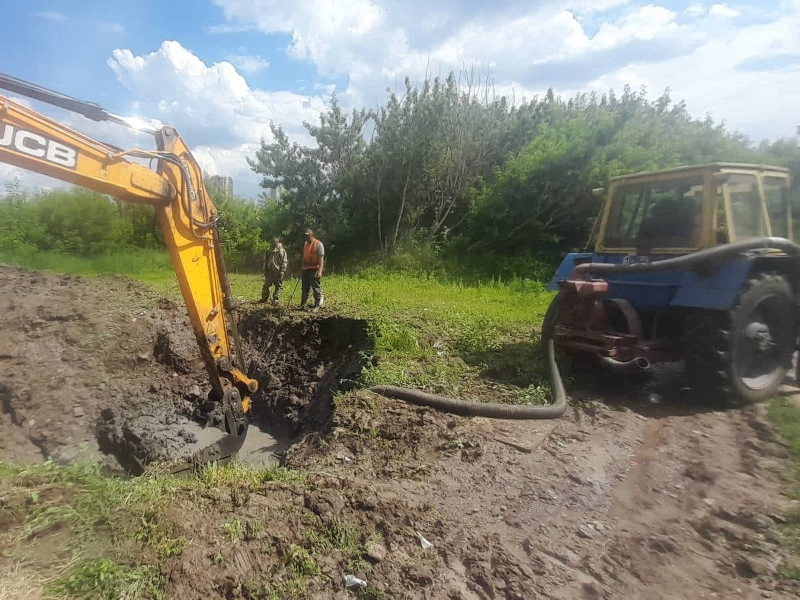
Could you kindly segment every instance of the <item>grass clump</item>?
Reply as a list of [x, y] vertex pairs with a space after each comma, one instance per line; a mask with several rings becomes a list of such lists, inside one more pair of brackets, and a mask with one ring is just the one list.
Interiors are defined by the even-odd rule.
[[351, 525], [334, 518], [330, 523], [325, 526], [323, 530], [323, 534], [326, 540], [330, 543], [331, 547], [342, 551], [348, 554], [353, 554], [360, 553], [363, 549], [358, 531]]
[[321, 569], [312, 555], [308, 550], [301, 546], [296, 544], [291, 544], [283, 556], [283, 564], [293, 579], [302, 580], [306, 580], [307, 578], [317, 576], [321, 574]]
[[204, 486], [253, 491], [270, 482], [291, 485], [306, 485], [306, 475], [300, 471], [293, 470], [282, 467], [272, 467], [261, 469], [255, 469], [236, 462], [232, 462], [224, 464], [212, 463], [202, 467], [197, 476], [199, 483]]
[[231, 541], [235, 541], [243, 537], [245, 529], [243, 521], [237, 517], [231, 521], [221, 524], [220, 528], [223, 532], [227, 533]]
[[490, 319], [483, 317], [476, 318], [478, 319], [466, 321], [461, 328], [457, 336], [455, 344], [456, 348], [465, 353], [470, 354], [481, 352], [488, 352], [500, 349], [499, 333], [497, 328]]
[[[794, 485], [788, 490], [788, 495], [798, 502], [797, 506], [786, 515], [786, 523], [782, 528], [783, 544], [796, 554], [800, 554], [800, 407], [793, 404], [788, 398], [776, 398], [769, 403], [767, 415], [779, 434], [786, 443], [789, 456], [789, 465], [795, 477]], [[800, 579], [800, 567], [794, 566], [783, 566], [780, 572], [781, 576], [788, 579]]]
[[153, 549], [160, 559], [167, 560], [176, 556], [180, 556], [188, 543], [185, 537], [179, 536], [174, 538], [171, 524], [163, 524], [158, 521], [154, 513], [146, 513], [140, 516], [140, 524], [134, 536], [137, 541], [142, 541]]
[[[115, 522], [119, 512], [123, 509], [128, 514], [139, 512], [153, 512], [169, 499], [171, 480], [141, 477], [129, 480], [107, 477], [102, 474], [99, 465], [90, 463], [61, 466], [49, 461], [42, 464], [30, 465], [20, 468], [4, 466], [0, 471], [18, 486], [29, 489], [29, 498], [37, 497], [37, 502], [31, 502], [26, 519], [18, 535], [18, 539], [23, 539], [52, 527], [63, 525], [70, 526], [82, 542], [91, 542], [103, 528]], [[38, 498], [40, 485], [63, 485], [65, 497], [45, 502]]]
[[84, 599], [92, 599], [101, 598], [106, 599], [133, 600], [143, 598], [159, 599], [164, 597], [166, 582], [159, 572], [149, 566], [132, 567], [120, 564], [110, 559], [88, 559], [74, 563], [67, 569], [66, 573], [49, 584], [46, 589], [47, 593], [54, 596]]

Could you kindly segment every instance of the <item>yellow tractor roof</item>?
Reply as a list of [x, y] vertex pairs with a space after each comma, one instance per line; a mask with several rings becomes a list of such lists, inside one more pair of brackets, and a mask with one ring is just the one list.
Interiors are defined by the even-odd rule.
[[715, 162], [706, 164], [694, 165], [685, 165], [667, 169], [651, 171], [646, 171], [612, 177], [609, 181], [615, 181], [628, 179], [675, 173], [703, 170], [712, 170], [716, 171], [725, 170], [741, 170], [767, 172], [779, 173], [789, 175], [789, 169], [775, 166], [754, 164], [726, 162]]

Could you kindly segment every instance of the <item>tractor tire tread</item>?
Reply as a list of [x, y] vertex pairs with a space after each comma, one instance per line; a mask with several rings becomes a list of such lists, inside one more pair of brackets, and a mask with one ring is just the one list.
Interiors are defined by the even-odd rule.
[[[748, 389], [739, 381], [732, 363], [735, 353], [735, 333], [742, 308], [751, 300], [752, 295], [762, 293], [762, 290], [771, 288], [791, 299], [794, 295], [791, 286], [785, 277], [773, 272], [762, 272], [751, 277], [745, 284], [732, 308], [727, 311], [698, 311], [687, 316], [683, 341], [686, 361], [686, 374], [692, 388], [709, 398], [723, 400], [728, 403], [735, 400], [758, 401], [772, 395], [780, 384], [777, 380], [762, 390], [758, 391]], [[792, 324], [796, 329], [796, 320]]]

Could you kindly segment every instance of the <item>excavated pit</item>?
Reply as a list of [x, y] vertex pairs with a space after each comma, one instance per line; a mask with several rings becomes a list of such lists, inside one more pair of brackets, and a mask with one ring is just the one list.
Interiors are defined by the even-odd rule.
[[[325, 430], [331, 423], [334, 393], [354, 388], [373, 351], [366, 321], [339, 317], [322, 317], [298, 318], [291, 313], [266, 309], [252, 309], [244, 312], [239, 324], [245, 355], [248, 361], [248, 375], [258, 380], [260, 390], [253, 395], [247, 439], [239, 454], [239, 461], [254, 465], [279, 465], [288, 448], [309, 433]], [[162, 333], [158, 338], [154, 354], [163, 365], [182, 365], [183, 374], [199, 381], [183, 394], [163, 393], [160, 401], [103, 410], [97, 429], [97, 439], [100, 450], [113, 456], [126, 471], [137, 472], [140, 464], [185, 458], [220, 438], [223, 432], [214, 427], [206, 427], [193, 418], [196, 408], [205, 400], [209, 387], [203, 383], [204, 371], [193, 357], [181, 355], [192, 351], [191, 347], [166, 338]]]

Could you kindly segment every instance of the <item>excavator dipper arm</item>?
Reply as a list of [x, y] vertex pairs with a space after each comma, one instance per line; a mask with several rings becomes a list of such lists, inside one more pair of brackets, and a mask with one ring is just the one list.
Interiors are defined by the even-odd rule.
[[[0, 94], [0, 161], [107, 194], [124, 201], [154, 205], [212, 388], [211, 399], [220, 403], [222, 418], [220, 426], [225, 434], [219, 441], [197, 453], [191, 460], [199, 462], [228, 458], [242, 446], [247, 431], [250, 396], [258, 390], [258, 382], [247, 377], [235, 320], [235, 308], [224, 264], [216, 222], [217, 210], [205, 189], [200, 167], [174, 128], [153, 126], [114, 115], [95, 104], [85, 102], [0, 74], [0, 87], [77, 112], [94, 120], [110, 121], [153, 134], [156, 140], [156, 150], [122, 150], [92, 139]], [[136, 162], [137, 158], [156, 162], [156, 172]], [[237, 350], [233, 353], [229, 330]]]

